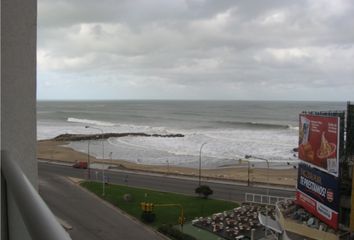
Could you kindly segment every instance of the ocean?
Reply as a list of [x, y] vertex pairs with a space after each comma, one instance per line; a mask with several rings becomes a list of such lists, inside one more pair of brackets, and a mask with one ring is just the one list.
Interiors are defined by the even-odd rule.
[[[199, 163], [199, 156], [202, 144], [206, 143], [203, 147], [201, 152], [203, 168], [212, 168], [231, 165], [237, 163], [246, 155], [252, 155], [256, 157], [251, 161], [257, 162], [257, 158], [266, 158], [274, 165], [288, 165], [297, 161], [297, 156], [293, 149], [297, 147], [298, 139], [298, 115], [303, 111], [345, 110], [346, 102], [306, 102], [284, 101], [170, 101], [156, 100], [152, 101], [134, 100], [128, 101], [37, 101], [37, 140], [52, 138], [60, 134], [67, 133], [87, 134], [100, 133], [100, 129], [106, 133], [140, 132], [152, 134], [184, 134], [183, 138], [139, 137], [135, 136], [116, 138], [110, 138], [104, 142], [104, 148], [105, 158], [120, 159], [145, 164], [155, 164], [162, 165], [166, 164], [191, 167], [197, 167]], [[90, 148], [90, 153], [102, 159], [102, 145], [100, 141], [91, 141]], [[87, 153], [88, 147], [88, 141], [73, 142], [68, 145], [76, 150]], [[86, 124], [95, 128], [85, 128]], [[265, 164], [262, 160], [259, 164]]]

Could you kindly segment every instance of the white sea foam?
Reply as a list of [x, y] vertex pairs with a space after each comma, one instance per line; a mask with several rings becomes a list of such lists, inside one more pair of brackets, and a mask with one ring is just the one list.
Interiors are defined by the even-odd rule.
[[97, 133], [97, 130], [92, 128], [85, 128], [86, 125], [94, 125], [99, 127], [103, 132], [108, 133], [137, 133], [158, 134], [181, 133], [181, 131], [173, 129], [168, 129], [164, 127], [155, 127], [142, 125], [124, 124], [115, 123], [100, 121], [86, 119], [68, 118], [67, 121], [37, 120], [37, 139], [40, 140], [53, 138], [59, 135], [68, 133], [73, 134], [90, 134]]
[[[144, 126], [129, 124], [118, 124], [102, 125], [99, 120], [101, 130], [105, 132], [141, 132], [162, 134], [175, 133], [182, 133], [186, 137], [178, 138], [148, 137], [139, 137], [133, 136], [118, 138], [111, 138], [106, 141], [105, 146], [106, 158], [109, 158], [108, 154], [112, 152], [112, 159], [124, 159], [129, 161], [147, 164], [166, 164], [167, 160], [170, 164], [196, 167], [199, 160], [199, 153], [201, 145], [205, 142], [207, 143], [202, 150], [203, 167], [213, 167], [235, 163], [235, 161], [249, 154], [269, 159], [270, 161], [275, 162], [279, 161], [284, 163], [298, 160], [293, 155], [292, 149], [297, 146], [297, 132], [290, 129], [261, 129], [257, 130], [245, 129], [190, 129], [190, 130], [159, 127]], [[94, 129], [85, 129], [84, 126], [89, 123], [83, 119], [78, 119], [81, 121], [60, 122], [38, 121], [38, 139], [42, 139], [51, 138], [64, 133], [92, 133], [98, 131]], [[90, 153], [100, 158], [102, 155], [102, 148], [100, 144], [96, 144], [92, 142], [90, 148]], [[72, 142], [69, 146], [79, 151], [87, 152], [87, 142]]]
[[61, 134], [69, 133], [72, 134], [77, 134], [82, 133], [84, 128], [83, 126], [79, 127], [75, 124], [71, 124], [66, 122], [58, 121], [51, 121], [39, 120], [41, 121], [37, 121], [37, 139], [39, 140], [50, 139], [55, 137]]
[[[132, 136], [120, 138], [111, 138], [107, 141], [112, 147], [112, 149], [119, 149], [119, 156], [124, 156], [130, 160], [134, 161], [139, 158], [145, 163], [154, 164], [164, 164], [169, 157], [174, 156], [172, 160], [171, 164], [181, 165], [194, 163], [195, 166], [198, 163], [200, 147], [205, 141], [207, 143], [202, 150], [203, 163], [210, 166], [218, 166], [222, 162], [231, 163], [249, 154], [268, 159], [272, 162], [282, 162], [284, 163], [298, 160], [293, 155], [292, 149], [297, 146], [297, 138], [295, 134], [289, 134], [290, 130], [279, 130], [275, 132], [270, 130], [262, 131], [242, 130], [228, 131], [224, 130], [204, 131], [192, 132], [184, 131], [185, 137], [181, 138], [142, 137], [136, 137]], [[148, 157], [156, 152], [159, 157]]]
[[299, 127], [297, 126], [288, 125], [288, 127], [289, 129], [299, 131]]
[[91, 124], [99, 126], [113, 126], [116, 124], [112, 123], [103, 121], [92, 120], [88, 119], [83, 119], [73, 118], [69, 117], [67, 120], [68, 122], [81, 123], [87, 124]]

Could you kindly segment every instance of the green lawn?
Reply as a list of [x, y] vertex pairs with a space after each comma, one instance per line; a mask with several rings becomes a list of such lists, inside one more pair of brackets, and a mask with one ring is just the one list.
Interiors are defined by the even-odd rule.
[[[196, 196], [188, 196], [179, 194], [155, 191], [147, 189], [135, 188], [119, 185], [114, 185], [110, 184], [106, 186], [106, 195], [102, 198], [131, 215], [139, 219], [141, 215], [142, 211], [140, 207], [140, 202], [150, 202], [156, 204], [181, 204], [184, 209], [184, 214], [187, 221], [189, 221], [200, 216], [208, 216], [214, 213], [219, 212], [237, 207], [238, 203], [218, 200], [207, 199], [203, 199]], [[153, 227], [157, 227], [163, 224], [178, 224], [178, 219], [180, 212], [178, 207], [155, 207], [154, 212], [156, 216], [155, 222], [151, 224]], [[81, 185], [96, 194], [97, 196], [102, 197], [102, 184], [97, 182], [82, 182]], [[123, 195], [128, 193], [132, 195], [132, 201], [128, 202], [123, 199]]]

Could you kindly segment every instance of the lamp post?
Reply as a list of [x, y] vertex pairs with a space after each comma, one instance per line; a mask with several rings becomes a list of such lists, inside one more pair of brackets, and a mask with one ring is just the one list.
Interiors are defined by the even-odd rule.
[[110, 152], [109, 157], [110, 155], [110, 164], [113, 165], [113, 163], [112, 156], [113, 152]]
[[102, 188], [102, 196], [105, 196], [105, 179], [104, 162], [104, 133], [102, 129], [95, 127], [89, 126], [85, 126], [85, 128], [90, 128], [95, 129], [101, 131], [102, 135], [101, 137], [102, 141], [102, 159], [103, 163], [102, 168], [102, 183], [103, 187]]
[[88, 140], [88, 158], [87, 162], [88, 176], [88, 180], [90, 180], [91, 179], [90, 174], [90, 140]]
[[200, 148], [199, 155], [199, 188], [201, 185], [201, 157], [202, 149], [207, 143], [208, 142], [204, 142], [201, 146]]
[[247, 173], [248, 177], [247, 182], [247, 186], [250, 186], [250, 161], [247, 161], [248, 165], [248, 169]]
[[241, 164], [242, 164], [243, 161], [247, 161], [247, 186], [250, 186], [251, 183], [250, 182], [251, 165], [251, 161], [247, 159], [251, 158], [250, 157], [250, 155], [247, 155], [245, 156], [246, 160], [240, 159], [238, 160], [240, 165]]
[[[266, 161], [267, 165], [267, 188], [266, 188], [268, 201], [267, 201], [269, 206], [270, 202], [269, 189], [270, 186], [269, 181], [269, 160], [264, 158], [251, 155], [245, 155], [245, 158], [248, 159], [252, 158], [261, 160]], [[268, 220], [268, 206], [266, 206], [266, 210], [267, 222]], [[265, 236], [267, 236], [267, 231], [268, 227], [266, 226], [265, 232]], [[268, 224], [266, 221], [266, 225]]]

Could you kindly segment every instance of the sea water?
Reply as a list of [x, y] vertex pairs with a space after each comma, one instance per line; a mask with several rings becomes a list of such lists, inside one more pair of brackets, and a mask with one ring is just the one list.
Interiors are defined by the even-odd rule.
[[[110, 138], [104, 141], [104, 152], [100, 141], [90, 141], [90, 153], [100, 159], [104, 153], [104, 159], [121, 159], [143, 164], [166, 164], [193, 167], [199, 166], [199, 156], [202, 157], [203, 168], [211, 168], [236, 164], [248, 154], [256, 157], [250, 160], [257, 162], [257, 158], [267, 159], [274, 165], [288, 165], [297, 161], [297, 154], [292, 150], [298, 146], [298, 125], [299, 113], [311, 110], [315, 111], [344, 110], [347, 104], [343, 102], [305, 102], [283, 101], [159, 101], [148, 101], [137, 100], [129, 101], [39, 101], [37, 105], [37, 139], [49, 139], [63, 133], [84, 134], [100, 133], [102, 131], [106, 133], [117, 133], [138, 132], [152, 134], [184, 134], [183, 138], [172, 138], [132, 136], [117, 138]], [[71, 142], [68, 146], [76, 150], [87, 153], [89, 145], [88, 140], [78, 142]]]

